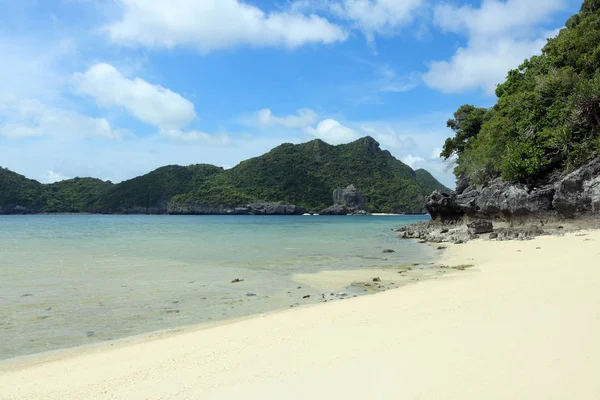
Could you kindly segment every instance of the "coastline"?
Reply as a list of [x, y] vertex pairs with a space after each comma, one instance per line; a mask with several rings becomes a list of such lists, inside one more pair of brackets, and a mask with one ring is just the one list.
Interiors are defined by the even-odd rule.
[[91, 348], [71, 350], [47, 360], [0, 364], [0, 399], [73, 398], [216, 398], [322, 398], [326, 396], [353, 398], [370, 397], [376, 392], [380, 398], [463, 399], [536, 399], [563, 398], [596, 399], [600, 394], [600, 386], [594, 375], [600, 368], [600, 318], [597, 310], [600, 294], [596, 287], [600, 277], [598, 266], [600, 231], [582, 231], [561, 237], [545, 236], [529, 241], [492, 242], [479, 240], [460, 245], [449, 245], [437, 261], [447, 267], [445, 275], [374, 295], [310, 305], [219, 324], [201, 329], [194, 327]]

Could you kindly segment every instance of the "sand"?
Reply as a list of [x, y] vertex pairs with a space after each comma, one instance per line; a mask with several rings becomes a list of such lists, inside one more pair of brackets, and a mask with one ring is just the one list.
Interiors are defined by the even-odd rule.
[[209, 328], [90, 349], [82, 349], [35, 361], [5, 363], [0, 368], [0, 399], [404, 399], [579, 399], [600, 400], [600, 232], [586, 232], [562, 237], [545, 237], [525, 242], [500, 242], [478, 241], [452, 246], [443, 252], [442, 263], [448, 266], [472, 264], [476, 266], [460, 271], [449, 269], [445, 276], [377, 294], [289, 310]]

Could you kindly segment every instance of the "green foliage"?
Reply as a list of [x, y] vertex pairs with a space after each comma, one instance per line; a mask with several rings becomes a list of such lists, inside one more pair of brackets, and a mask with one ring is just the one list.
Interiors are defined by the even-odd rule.
[[461, 106], [448, 126], [455, 131], [455, 136], [447, 141], [441, 156], [447, 158], [457, 154], [455, 173], [459, 178], [468, 177], [475, 183], [481, 183], [498, 176], [510, 181], [533, 181], [557, 169], [572, 170], [599, 153], [600, 115], [600, 0], [584, 1], [581, 13], [570, 18], [557, 37], [548, 40], [540, 56], [534, 56], [508, 73], [506, 81], [498, 85], [496, 91], [498, 98], [497, 104], [487, 110], [477, 109], [469, 105]]
[[176, 195], [188, 192], [199, 186], [210, 176], [223, 172], [223, 168], [205, 164], [198, 164], [184, 167], [172, 165], [159, 168], [145, 175], [137, 177], [114, 186], [103, 195], [93, 206], [93, 210], [97, 212], [124, 212], [136, 208], [148, 209], [153, 208], [166, 208], [167, 203]]
[[438, 181], [425, 171], [417, 173], [386, 151], [382, 151], [374, 139], [367, 137], [345, 145], [333, 146], [317, 139], [307, 143], [296, 145], [284, 144], [259, 157], [247, 160], [222, 174], [216, 175], [210, 178], [194, 192], [174, 198], [175, 202], [198, 202], [214, 205], [234, 206], [254, 201], [282, 202], [299, 205], [312, 209], [319, 210], [332, 205], [332, 191], [336, 188], [343, 188], [352, 184], [364, 192], [370, 210], [385, 212], [421, 212], [424, 197], [436, 189], [446, 189]]
[[4, 168], [0, 168], [0, 208], [10, 206], [14, 206], [18, 205], [33, 209], [38, 209], [42, 207], [44, 202], [43, 189], [43, 185], [36, 181], [28, 179], [23, 176]]
[[455, 133], [455, 137], [446, 139], [441, 155], [445, 160], [457, 154], [462, 153], [472, 140], [477, 137], [488, 111], [484, 108], [477, 108], [471, 105], [462, 105], [454, 114], [454, 119], [447, 120], [447, 127], [451, 128]]
[[44, 185], [45, 199], [46, 199], [44, 207], [45, 212], [52, 213], [67, 213], [86, 212], [91, 211], [94, 203], [99, 197], [103, 195], [114, 186], [112, 183], [92, 178], [76, 178], [58, 182], [48, 185]]
[[448, 190], [425, 170], [414, 171], [389, 153], [380, 149], [378, 143], [369, 136], [349, 144], [332, 146], [320, 140], [297, 145], [284, 144], [259, 157], [247, 160], [229, 170], [210, 165], [166, 166], [139, 177], [117, 184], [90, 178], [77, 178], [49, 185], [43, 185], [7, 170], [0, 170], [0, 206], [19, 205], [32, 208], [31, 212], [39, 211], [54, 212], [97, 212], [102, 213], [155, 212], [165, 212], [169, 202], [182, 203], [201, 203], [210, 205], [231, 207], [259, 201], [293, 204], [317, 210], [332, 205], [332, 190], [353, 184], [365, 193], [368, 205], [372, 211], [389, 212], [423, 212], [422, 206], [425, 196], [437, 189]]

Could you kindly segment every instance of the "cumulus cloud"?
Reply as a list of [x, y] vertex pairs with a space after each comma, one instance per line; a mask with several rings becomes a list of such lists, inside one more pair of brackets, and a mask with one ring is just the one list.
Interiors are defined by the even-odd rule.
[[49, 170], [46, 175], [45, 179], [42, 180], [43, 183], [53, 183], [66, 180], [71, 178], [61, 174], [60, 173], [53, 170]]
[[113, 66], [105, 63], [99, 63], [89, 68], [86, 72], [75, 74], [73, 79], [75, 91], [80, 94], [92, 96], [100, 107], [122, 107], [134, 117], [146, 123], [166, 129], [178, 128], [187, 125], [197, 117], [192, 103], [177, 93], [158, 85], [152, 84], [138, 77], [131, 79], [124, 76]]
[[393, 129], [389, 127], [377, 127], [366, 125], [361, 127], [361, 129], [364, 133], [373, 137], [381, 144], [386, 147], [399, 150], [404, 149], [410, 149], [416, 147], [417, 144], [413, 137], [399, 134]]
[[469, 5], [458, 7], [448, 4], [438, 5], [434, 11], [434, 22], [444, 31], [467, 36], [467, 46], [459, 48], [449, 61], [434, 61], [430, 63], [428, 71], [423, 75], [423, 79], [429, 87], [448, 93], [456, 93], [479, 88], [488, 94], [493, 94], [496, 85], [505, 79], [507, 71], [518, 66], [525, 59], [539, 53], [548, 38], [556, 35], [557, 31], [546, 31], [534, 28], [566, 5], [567, 0], [532, 0], [528, 1], [512, 0], [505, 1], [489, 0], [483, 2], [480, 8], [474, 8]]
[[344, 0], [335, 3], [331, 6], [334, 13], [340, 17], [351, 21], [364, 33], [368, 40], [373, 41], [376, 34], [392, 34], [397, 28], [412, 22], [416, 10], [424, 4], [424, 0]]
[[327, 119], [320, 122], [315, 128], [311, 127], [307, 128], [306, 132], [316, 138], [321, 139], [330, 144], [338, 144], [350, 142], [357, 139], [361, 136], [358, 132], [348, 127], [333, 119]]
[[414, 169], [417, 169], [422, 168], [426, 161], [424, 158], [410, 154], [408, 154], [401, 158], [401, 161], [409, 166]]
[[309, 43], [331, 43], [345, 41], [347, 34], [344, 29], [322, 17], [313, 14], [305, 15], [294, 10], [268, 13], [253, 5], [237, 0], [174, 0], [170, 1], [120, 0], [122, 15], [119, 20], [105, 27], [110, 39], [117, 43], [168, 48], [179, 46], [193, 46], [204, 52], [233, 47], [242, 44], [256, 46], [282, 46], [293, 48]]
[[21, 99], [11, 97], [0, 99], [0, 115], [6, 121], [0, 125], [0, 135], [12, 139], [40, 136], [52, 137], [62, 139], [101, 137], [120, 140], [126, 133], [125, 131], [114, 129], [105, 118], [94, 118], [71, 111], [45, 105], [37, 100]]
[[172, 139], [185, 142], [200, 142], [204, 144], [223, 145], [229, 144], [233, 141], [228, 135], [224, 134], [211, 134], [196, 130], [183, 131], [176, 129], [167, 129], [160, 131], [160, 135]]
[[299, 109], [295, 115], [279, 116], [275, 116], [270, 109], [266, 108], [258, 111], [256, 116], [260, 127], [281, 126], [288, 128], [304, 128], [315, 124], [318, 116], [313, 110], [306, 108]]

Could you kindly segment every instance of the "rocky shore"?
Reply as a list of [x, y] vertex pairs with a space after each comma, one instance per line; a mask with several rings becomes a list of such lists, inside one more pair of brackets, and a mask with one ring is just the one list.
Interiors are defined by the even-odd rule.
[[300, 206], [277, 203], [254, 203], [236, 207], [211, 206], [206, 204], [196, 203], [188, 203], [182, 204], [170, 203], [168, 207], [168, 214], [175, 215], [301, 215], [307, 212], [307, 209]]
[[397, 230], [401, 239], [417, 239], [423, 242], [441, 243], [446, 242], [461, 244], [476, 238], [495, 240], [526, 240], [543, 235], [561, 235], [568, 231], [596, 227], [600, 226], [600, 158], [596, 158], [569, 174], [551, 176], [535, 184], [509, 183], [497, 179], [482, 185], [470, 185], [460, 181], [454, 193], [434, 191], [425, 201], [425, 207], [432, 217], [432, 221], [403, 227]]

